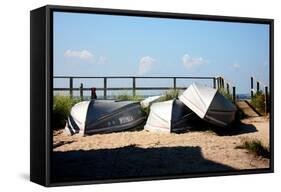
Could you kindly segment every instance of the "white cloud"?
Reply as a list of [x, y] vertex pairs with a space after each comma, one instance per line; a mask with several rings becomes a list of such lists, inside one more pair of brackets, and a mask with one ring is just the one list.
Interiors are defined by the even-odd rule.
[[69, 50], [65, 51], [64, 55], [65, 57], [74, 58], [78, 58], [84, 60], [91, 60], [95, 57], [94, 56], [90, 51], [86, 50], [76, 51], [78, 50], [73, 50], [67, 49]]
[[188, 69], [190, 69], [196, 66], [201, 65], [205, 63], [207, 62], [201, 57], [196, 58], [194, 57], [189, 56], [191, 55], [185, 54], [182, 58], [182, 64]]
[[239, 70], [240, 69], [240, 65], [235, 63], [236, 64], [232, 64], [231, 67], [231, 68], [235, 70]]
[[139, 69], [138, 73], [139, 75], [143, 75], [150, 71], [151, 71], [152, 68], [156, 60], [149, 56], [144, 56], [146, 57], [142, 57], [139, 62]]

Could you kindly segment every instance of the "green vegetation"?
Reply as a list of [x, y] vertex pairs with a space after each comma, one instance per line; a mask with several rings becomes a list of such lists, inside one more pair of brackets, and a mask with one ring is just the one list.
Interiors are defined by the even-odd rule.
[[270, 157], [270, 153], [269, 148], [265, 147], [261, 142], [260, 140], [255, 139], [253, 140], [244, 140], [242, 144], [242, 145], [237, 146], [236, 149], [245, 149], [253, 153], [258, 156], [262, 156], [266, 158], [269, 158]]
[[167, 91], [166, 91], [164, 95], [160, 97], [158, 101], [165, 101], [174, 99], [178, 98], [178, 97], [180, 94], [180, 90], [176, 89], [171, 89]]
[[[144, 97], [138, 94], [135, 94], [135, 96], [132, 95], [127, 93], [128, 92], [123, 92], [121, 93], [113, 96], [113, 99], [120, 100], [136, 101], [140, 101], [146, 98], [144, 98]], [[177, 98], [179, 96], [180, 92], [178, 89], [171, 89], [167, 91], [166, 91], [164, 95], [157, 100], [158, 101], [165, 101]]]
[[65, 126], [65, 122], [69, 114], [71, 107], [75, 104], [81, 101], [80, 99], [71, 98], [70, 96], [55, 95], [53, 98], [53, 125], [54, 129], [60, 129], [64, 127]]
[[146, 107], [145, 108], [141, 107], [141, 111], [142, 111], [146, 118], [148, 118], [148, 116], [150, 112], [150, 106]]
[[[174, 99], [178, 98], [178, 97], [180, 94], [180, 90], [176, 89], [171, 89], [167, 91], [166, 90], [165, 94], [155, 101], [157, 102], [161, 102]], [[142, 110], [146, 115], [147, 117], [149, 114], [150, 110], [150, 106], [149, 106], [145, 108], [142, 108]]]
[[265, 112], [265, 94], [261, 91], [257, 91], [259, 92], [256, 92], [251, 100], [251, 102], [250, 102], [253, 107], [259, 112], [262, 114], [266, 113]]
[[140, 101], [144, 99], [143, 97], [137, 94], [133, 95], [129, 95], [129, 94], [125, 92], [123, 93], [122, 93], [118, 95], [113, 96], [114, 99], [118, 100], [122, 100], [135, 101]]
[[232, 96], [229, 92], [228, 94], [227, 92], [224, 88], [220, 88], [219, 90], [218, 88], [219, 93], [221, 94], [226, 98], [231, 101], [233, 100]]
[[[113, 96], [114, 99], [119, 100], [137, 101], [142, 101], [140, 100], [146, 99], [144, 97], [138, 94], [134, 95], [136, 96], [131, 95], [126, 92], [123, 92], [123, 93]], [[165, 101], [177, 98], [180, 94], [180, 91], [177, 89], [171, 89], [167, 91], [166, 90], [165, 94], [158, 99], [157, 102]], [[145, 116], [148, 116], [150, 109], [150, 105], [149, 107], [143, 108], [142, 109], [143, 113], [147, 115]]]

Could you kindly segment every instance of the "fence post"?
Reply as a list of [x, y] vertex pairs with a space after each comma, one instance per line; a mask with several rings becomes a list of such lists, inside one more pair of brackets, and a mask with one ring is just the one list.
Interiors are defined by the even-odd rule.
[[253, 93], [254, 95], [253, 90], [254, 88], [253, 77], [251, 77], [251, 91], [250, 89], [251, 93], [251, 100], [253, 97]]
[[222, 83], [222, 87], [224, 90], [224, 78], [221, 78]]
[[268, 111], [268, 88], [269, 87], [265, 86], [265, 115], [267, 115]]
[[259, 92], [260, 88], [260, 84], [258, 80], [257, 82], [257, 92]]
[[227, 82], [226, 86], [227, 90], [227, 91], [228, 96], [230, 92], [229, 91], [229, 84]]
[[217, 77], [217, 81], [218, 89], [220, 89], [220, 77]]
[[136, 93], [136, 89], [135, 91], [136, 87], [136, 78], [134, 77], [132, 77], [132, 81], [133, 91], [133, 97], [135, 97]]
[[216, 78], [213, 78], [213, 88], [216, 89]]
[[233, 86], [232, 97], [234, 103], [236, 103], [236, 90], [235, 86]]
[[83, 95], [83, 83], [81, 83], [80, 86], [80, 98], [82, 102], [84, 100]]
[[222, 77], [220, 77], [220, 90], [222, 87]]
[[107, 77], [104, 77], [104, 92], [103, 96], [104, 94], [104, 99], [108, 98], [107, 97]]
[[176, 77], [173, 77], [173, 87], [175, 91], [177, 87], [176, 86]]
[[72, 99], [73, 95], [73, 77], [70, 77], [69, 80], [69, 84], [70, 96]]

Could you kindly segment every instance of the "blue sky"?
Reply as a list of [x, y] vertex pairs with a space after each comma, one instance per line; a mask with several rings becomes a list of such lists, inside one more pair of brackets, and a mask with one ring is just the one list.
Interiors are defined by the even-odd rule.
[[[101, 76], [119, 75], [154, 76], [222, 76], [236, 86], [238, 93], [249, 93], [250, 79], [252, 75], [266, 84], [268, 84], [269, 74], [269, 25], [263, 24], [250, 24], [225, 22], [203, 21], [172, 19], [118, 16], [54, 12], [54, 75]], [[155, 86], [162, 85], [172, 85], [171, 82], [164, 81], [154, 82], [139, 82], [139, 85], [143, 86], [151, 84]], [[121, 81], [110, 82], [112, 86], [130, 86], [131, 82]], [[86, 79], [83, 83], [87, 86], [102, 86], [101, 82], [86, 82]], [[66, 81], [55, 81], [54, 87], [62, 87], [67, 86]], [[190, 82], [184, 81], [178, 83], [183, 86], [187, 86]], [[78, 80], [75, 85], [78, 86]], [[203, 82], [207, 84], [212, 82]]]

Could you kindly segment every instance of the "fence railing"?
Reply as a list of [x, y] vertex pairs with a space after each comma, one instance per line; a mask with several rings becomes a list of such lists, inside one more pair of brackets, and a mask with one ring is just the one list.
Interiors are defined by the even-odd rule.
[[255, 93], [263, 92], [264, 90], [264, 95], [265, 99], [264, 97], [265, 104], [264, 102], [265, 107], [264, 111], [266, 115], [269, 111], [269, 109], [268, 109], [270, 105], [269, 104], [270, 101], [269, 96], [269, 92], [268, 85], [265, 84], [260, 81], [254, 77], [251, 77], [251, 88], [250, 90], [251, 94], [251, 98], [252, 100], [254, 96], [254, 92]]
[[[254, 77], [251, 77], [251, 97], [252, 99], [255, 92], [259, 92], [264, 90], [264, 92], [267, 96], [268, 94], [268, 85], [266, 85]], [[263, 88], [265, 89], [262, 89]]]
[[227, 95], [230, 95], [233, 102], [235, 103], [236, 101], [236, 87], [233, 85], [223, 77], [218, 77], [216, 78], [217, 84], [217, 86], [219, 90], [221, 90], [225, 91]]
[[[92, 91], [94, 86], [92, 87], [84, 87], [83, 83], [81, 83], [79, 87], [74, 87], [74, 80], [79, 79], [102, 79], [103, 81], [103, 87], [95, 87], [96, 92], [97, 91], [101, 91], [103, 92], [103, 96], [106, 100], [108, 91], [121, 91], [123, 90], [128, 91], [132, 91], [132, 95], [134, 96], [136, 95], [136, 91], [143, 90], [161, 90], [178, 89], [183, 90], [187, 88], [185, 87], [181, 87], [177, 85], [177, 80], [181, 79], [192, 80], [208, 80], [212, 81], [213, 88], [219, 88], [223, 84], [222, 82], [218, 83], [218, 77], [214, 77], [184, 76], [170, 77], [164, 76], [154, 77], [150, 77], [144, 76], [146, 77], [132, 76], [104, 76], [100, 77], [94, 76], [95, 77], [89, 76], [54, 76], [54, 79], [68, 79], [68, 81], [69, 87], [56, 87], [52, 89], [55, 91], [69, 91], [69, 95], [73, 98], [73, 91], [78, 91], [80, 92], [80, 96], [82, 99], [84, 95], [83, 91]], [[136, 82], [142, 79], [149, 79], [153, 80], [158, 79], [168, 79], [172, 81], [172, 86], [159, 87], [155, 86], [144, 87], [142, 86], [138, 86], [137, 87]], [[110, 79], [129, 79], [133, 82], [132, 83], [131, 87], [108, 87], [108, 80]]]

